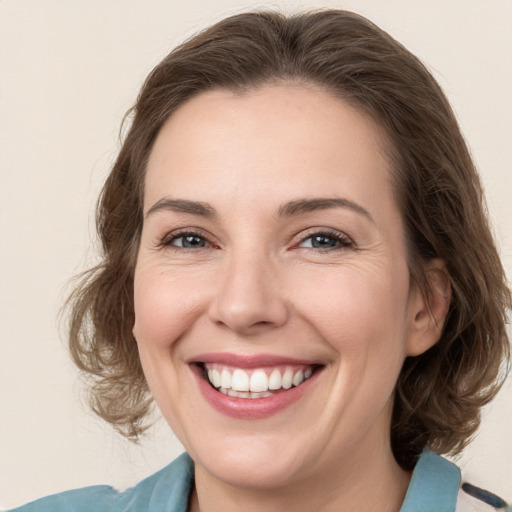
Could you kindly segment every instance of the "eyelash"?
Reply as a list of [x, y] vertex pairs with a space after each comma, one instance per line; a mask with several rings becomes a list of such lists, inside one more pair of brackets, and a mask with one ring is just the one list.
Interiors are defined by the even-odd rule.
[[323, 248], [317, 247], [302, 247], [305, 249], [317, 252], [325, 252], [354, 249], [355, 245], [351, 239], [346, 235], [340, 232], [332, 230], [322, 230], [311, 230], [306, 236], [302, 236], [299, 242], [294, 248], [300, 248], [303, 243], [314, 238], [323, 238], [332, 240], [338, 244], [334, 247], [327, 247]]
[[171, 248], [175, 250], [184, 251], [195, 251], [207, 248], [208, 247], [204, 247], [192, 248], [174, 245], [174, 241], [175, 242], [180, 239], [184, 239], [187, 237], [192, 237], [201, 239], [205, 241], [208, 246], [215, 246], [210, 240], [204, 233], [200, 231], [188, 230], [182, 230], [184, 231], [175, 232], [168, 234], [164, 238], [159, 245], [163, 248]]
[[[316, 252], [327, 252], [341, 250], [354, 249], [355, 245], [351, 239], [346, 235], [340, 232], [332, 230], [312, 230], [304, 236], [301, 237], [298, 243], [294, 245], [293, 249], [304, 249]], [[170, 248], [181, 251], [196, 251], [217, 246], [201, 231], [187, 230], [177, 232], [174, 232], [167, 235], [159, 245], [163, 248]], [[333, 240], [337, 245], [333, 247], [306, 247], [302, 246], [306, 241], [314, 239], [315, 237]], [[207, 247], [185, 247], [173, 244], [178, 240], [187, 238], [185, 237], [193, 237], [203, 240]]]

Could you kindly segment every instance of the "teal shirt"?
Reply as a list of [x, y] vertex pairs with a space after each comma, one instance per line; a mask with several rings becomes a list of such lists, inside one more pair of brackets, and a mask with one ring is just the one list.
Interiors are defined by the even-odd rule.
[[[10, 512], [187, 512], [188, 498], [193, 487], [194, 475], [193, 461], [185, 452], [169, 465], [141, 482], [134, 487], [123, 492], [118, 492], [109, 486], [93, 486], [49, 496], [15, 509]], [[460, 483], [460, 472], [456, 466], [433, 452], [425, 450], [421, 456], [414, 470], [407, 494], [400, 512], [454, 512]]]

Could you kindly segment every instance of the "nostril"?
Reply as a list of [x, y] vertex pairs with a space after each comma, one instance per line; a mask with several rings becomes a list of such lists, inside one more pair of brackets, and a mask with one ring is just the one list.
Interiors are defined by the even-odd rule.
[[249, 268], [249, 262], [245, 261], [243, 269], [233, 270], [229, 277], [222, 282], [222, 286], [218, 289], [209, 307], [209, 317], [217, 325], [223, 325], [240, 334], [252, 334], [261, 330], [283, 325], [288, 317], [288, 310], [279, 290], [275, 288], [275, 283], [253, 268], [262, 266], [256, 262]]

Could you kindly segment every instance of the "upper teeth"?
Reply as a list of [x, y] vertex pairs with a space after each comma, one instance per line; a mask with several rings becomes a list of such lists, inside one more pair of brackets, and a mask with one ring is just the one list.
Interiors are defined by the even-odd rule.
[[289, 389], [293, 386], [298, 386], [312, 375], [313, 371], [311, 367], [292, 368], [288, 367], [269, 369], [255, 369], [247, 371], [239, 368], [231, 368], [218, 365], [206, 364], [208, 378], [210, 382], [214, 387], [226, 390], [230, 389], [234, 391], [245, 392], [266, 392], [270, 390]]

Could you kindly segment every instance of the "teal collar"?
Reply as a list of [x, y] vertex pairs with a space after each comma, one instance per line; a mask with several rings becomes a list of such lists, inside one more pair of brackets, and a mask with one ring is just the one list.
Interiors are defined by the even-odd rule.
[[187, 453], [183, 453], [168, 466], [134, 488], [140, 493], [142, 487], [147, 480], [148, 484], [147, 501], [146, 509], [142, 507], [135, 507], [132, 509], [138, 511], [147, 510], [147, 512], [187, 512], [188, 508], [189, 495], [193, 489], [194, 479], [194, 465], [192, 460]]
[[[188, 454], [184, 453], [169, 465], [132, 488], [120, 493], [108, 486], [94, 486], [58, 494], [35, 501], [11, 512], [83, 512], [106, 510], [113, 512], [187, 512], [189, 497], [194, 485], [194, 464]], [[458, 468], [446, 460], [430, 451], [426, 450], [421, 455], [414, 471], [408, 491], [400, 512], [454, 512], [459, 488], [460, 474]]]
[[460, 472], [457, 466], [440, 456], [429, 450], [424, 450], [417, 463], [404, 501], [402, 506], [399, 512], [455, 512], [458, 491], [460, 484]]
[[[460, 483], [460, 471], [456, 466], [442, 457], [429, 450], [425, 450], [421, 455], [417, 463], [404, 501], [399, 512], [455, 512], [458, 491]], [[136, 487], [138, 496], [144, 493], [146, 501], [149, 497], [148, 512], [186, 512], [187, 508], [188, 497], [193, 487], [193, 463], [190, 457], [185, 452], [168, 467]], [[151, 482], [149, 493], [143, 492], [144, 484]]]

